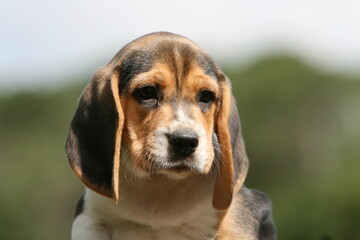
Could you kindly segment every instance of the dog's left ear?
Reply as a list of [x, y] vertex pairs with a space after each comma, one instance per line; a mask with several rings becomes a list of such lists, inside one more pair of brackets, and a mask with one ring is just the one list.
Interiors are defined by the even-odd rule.
[[233, 196], [242, 186], [248, 169], [248, 160], [246, 155], [244, 143], [241, 132], [240, 121], [234, 97], [232, 96], [231, 89], [231, 83], [223, 73], [219, 71], [218, 76], [221, 93], [221, 98], [217, 117], [215, 123], [215, 132], [216, 132], [220, 148], [221, 156], [219, 163], [219, 171], [215, 185], [213, 199], [213, 207], [218, 210], [225, 210], [230, 206]]
[[86, 87], [79, 101], [78, 106], [71, 123], [69, 133], [66, 144], [66, 152], [71, 166], [76, 174], [87, 187], [100, 194], [112, 198], [117, 202], [119, 199], [119, 178], [121, 137], [124, 120], [124, 115], [121, 106], [119, 94], [119, 76], [106, 66], [96, 72], [93, 78]]

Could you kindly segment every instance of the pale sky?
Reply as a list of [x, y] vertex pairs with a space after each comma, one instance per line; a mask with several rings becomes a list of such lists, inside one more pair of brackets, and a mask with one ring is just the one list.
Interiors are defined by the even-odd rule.
[[124, 44], [146, 33], [157, 31], [169, 31], [183, 35], [195, 41], [205, 49], [220, 63], [238, 59], [245, 64], [275, 50], [283, 50], [299, 56], [317, 65], [332, 71], [358, 71], [360, 64], [360, 0], [217, 0], [183, 0], [179, 1], [163, 0], [58, 0], [0, 0], [0, 89], [34, 88], [41, 86], [62, 85], [65, 78], [70, 80], [77, 81], [76, 74], [88, 73], [89, 77], [96, 68], [107, 63]]

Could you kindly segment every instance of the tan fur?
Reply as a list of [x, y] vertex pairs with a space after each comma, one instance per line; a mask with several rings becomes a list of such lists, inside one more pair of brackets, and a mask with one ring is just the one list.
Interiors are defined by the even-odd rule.
[[[176, 84], [176, 77], [166, 64], [157, 64], [154, 68], [147, 72], [139, 75], [132, 81], [129, 87], [129, 93], [122, 98], [121, 102], [125, 117], [124, 143], [128, 146], [137, 167], [144, 171], [148, 171], [152, 164], [151, 159], [147, 153], [151, 152], [151, 149], [147, 148], [149, 144], [154, 138], [152, 133], [159, 126], [168, 126], [174, 118], [174, 114], [170, 106], [170, 102], [175, 95], [179, 102], [184, 99], [196, 104], [196, 98], [199, 91], [205, 89], [214, 91], [219, 96], [219, 88], [215, 80], [204, 74], [202, 70], [196, 66], [192, 68], [189, 74], [182, 79], [177, 80], [182, 84], [181, 90], [175, 88]], [[162, 89], [164, 96], [161, 106], [152, 111], [144, 110], [131, 96], [131, 92], [134, 92], [136, 89], [148, 85], [158, 85]], [[211, 108], [207, 113], [201, 113], [198, 107], [194, 107], [192, 113], [194, 114], [195, 120], [198, 124], [205, 127], [207, 135], [207, 144], [211, 146], [211, 137], [214, 126], [215, 108], [213, 104]], [[213, 155], [212, 149], [210, 147], [208, 163], [204, 173], [207, 173], [212, 165]], [[200, 81], [194, 81], [195, 78]]]
[[[108, 65], [97, 71], [93, 79], [85, 89], [70, 129], [67, 145], [67, 151], [70, 163], [75, 173], [88, 188], [85, 193], [83, 211], [73, 222], [72, 240], [88, 239], [121, 240], [240, 240], [258, 240], [257, 232], [261, 214], [255, 216], [248, 204], [255, 197], [242, 186], [248, 169], [248, 164], [236, 109], [231, 92], [230, 82], [201, 48], [190, 40], [181, 36], [167, 33], [154, 33], [137, 39], [125, 46]], [[184, 129], [193, 131], [197, 137], [196, 150], [181, 160], [189, 164], [178, 168], [172, 165], [177, 159], [173, 157], [170, 136]], [[142, 87], [155, 87], [162, 94], [155, 107], [147, 107], [137, 97]], [[199, 98], [204, 91], [211, 91], [211, 101], [204, 108]], [[89, 126], [95, 126], [94, 136], [81, 132]], [[147, 69], [129, 68], [122, 71], [126, 64], [137, 64]], [[130, 70], [139, 71], [124, 82], [123, 73], [131, 74]], [[93, 158], [83, 146], [92, 146], [94, 151], [89, 151], [98, 158]], [[144, 54], [144, 59], [130, 59], [135, 54]], [[100, 122], [91, 122], [90, 114]], [[98, 137], [107, 142], [96, 142]], [[232, 136], [237, 141], [232, 145]], [[102, 163], [109, 167], [102, 169]], [[111, 187], [108, 178], [111, 173]], [[115, 118], [119, 120], [114, 125]], [[81, 146], [80, 141], [86, 142]]]
[[220, 210], [224, 210], [228, 208], [232, 200], [233, 194], [233, 189], [234, 185], [233, 180], [234, 172], [232, 160], [232, 151], [230, 141], [230, 134], [228, 128], [228, 121], [230, 113], [229, 111], [230, 107], [230, 90], [225, 82], [221, 82], [222, 94], [222, 104], [219, 111], [216, 124], [222, 157], [221, 156], [220, 172], [216, 182], [215, 187], [213, 201], [213, 205], [216, 209]]
[[120, 102], [119, 95], [119, 91], [118, 87], [119, 83], [118, 81], [119, 77], [118, 74], [113, 74], [111, 78], [111, 87], [119, 119], [118, 125], [117, 127], [115, 141], [114, 158], [113, 175], [113, 179], [112, 181], [113, 183], [114, 199], [117, 203], [119, 200], [119, 183], [120, 163], [120, 152], [121, 146], [122, 134], [124, 123], [124, 115], [122, 107]]
[[137, 75], [131, 82], [129, 88], [129, 92], [132, 92], [137, 88], [148, 85], [158, 85], [165, 90], [165, 94], [168, 98], [175, 91], [176, 83], [176, 77], [172, 72], [168, 65], [159, 63], [154, 66], [154, 68], [147, 72]]

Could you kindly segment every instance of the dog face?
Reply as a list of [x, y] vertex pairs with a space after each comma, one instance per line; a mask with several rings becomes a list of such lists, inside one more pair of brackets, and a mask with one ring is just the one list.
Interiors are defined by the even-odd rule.
[[[201, 48], [191, 41], [181, 36], [168, 33], [153, 33], [135, 40], [124, 47], [112, 60], [109, 64], [98, 71], [84, 90], [70, 128], [66, 149], [71, 166], [82, 181], [90, 188], [101, 194], [118, 200], [120, 161], [120, 155], [130, 154], [130, 158], [123, 164], [128, 171], [141, 177], [153, 174], [163, 174], [176, 179], [195, 174], [208, 174], [212, 167], [219, 167], [214, 193], [213, 206], [218, 209], [226, 209], [231, 201], [235, 184], [241, 186], [247, 170], [247, 160], [241, 135], [237, 110], [230, 93], [230, 83], [211, 59]], [[220, 152], [220, 159], [215, 159], [215, 148]]]
[[[123, 143], [130, 150], [132, 163], [127, 164], [129, 170], [134, 172], [140, 176], [161, 172], [171, 177], [180, 177], [195, 173], [206, 174], [210, 170], [214, 157], [212, 138], [214, 131], [214, 122], [219, 104], [220, 88], [215, 73], [207, 73], [197, 58], [203, 56], [187, 45], [174, 44], [165, 42], [158, 45], [151, 52], [159, 51], [159, 55], [150, 70], [140, 74], [131, 79], [121, 95], [121, 105], [124, 112], [125, 120], [123, 132]], [[168, 45], [169, 50], [160, 55], [164, 44]], [[122, 72], [127, 66], [120, 66]], [[183, 66], [186, 66], [185, 72]]]

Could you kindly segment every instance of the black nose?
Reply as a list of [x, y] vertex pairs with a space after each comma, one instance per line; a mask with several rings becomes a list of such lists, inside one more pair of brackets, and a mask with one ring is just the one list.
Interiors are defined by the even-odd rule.
[[191, 155], [196, 149], [198, 145], [198, 136], [194, 131], [190, 130], [178, 130], [171, 134], [169, 138], [169, 142], [173, 149], [174, 153], [175, 154], [183, 158], [185, 158]]

